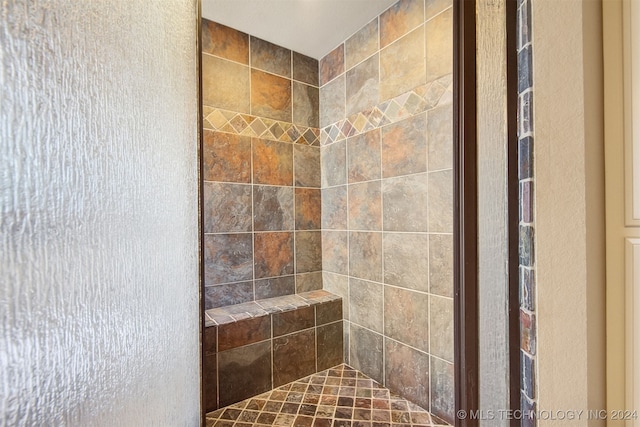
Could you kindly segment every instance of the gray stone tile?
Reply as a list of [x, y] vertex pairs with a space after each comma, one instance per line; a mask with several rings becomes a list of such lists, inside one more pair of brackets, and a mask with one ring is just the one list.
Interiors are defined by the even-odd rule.
[[255, 281], [255, 289], [256, 299], [263, 299], [276, 297], [286, 295], [290, 295], [295, 293], [295, 276], [286, 276], [282, 277], [276, 277], [258, 280]]
[[204, 220], [204, 228], [206, 233], [227, 232], [238, 232], [251, 231], [251, 185], [210, 182], [204, 182], [203, 186], [204, 206], [203, 212]]
[[345, 231], [322, 231], [322, 250], [323, 270], [325, 271], [343, 274], [348, 274], [348, 233]]
[[379, 94], [379, 56], [376, 54], [353, 68], [346, 73], [346, 115], [349, 116], [371, 108], [378, 104]]
[[343, 322], [337, 322], [326, 325], [317, 327], [317, 370], [327, 369], [340, 364], [343, 363]]
[[433, 234], [429, 236], [429, 292], [440, 296], [453, 297], [453, 236], [450, 234]]
[[294, 221], [293, 217], [294, 209], [294, 196], [292, 187], [287, 187], [265, 186], [255, 185], [253, 188], [253, 197], [254, 231], [269, 231], [290, 230], [294, 230]]
[[346, 141], [343, 140], [325, 147], [321, 147], [321, 174], [322, 188], [333, 186], [347, 184], [346, 173]]
[[320, 148], [298, 144], [293, 144], [293, 156], [295, 180], [295, 185], [299, 187], [303, 187], [320, 188], [321, 184], [320, 179]]
[[429, 295], [384, 285], [384, 335], [423, 351], [429, 352]]
[[248, 233], [246, 234], [227, 234], [205, 235], [204, 240], [205, 285], [212, 285], [224, 283], [245, 281], [253, 278], [252, 235]]
[[402, 231], [425, 232], [428, 230], [428, 217], [427, 213], [428, 199], [427, 188], [428, 190], [428, 174], [419, 174], [387, 179], [383, 179], [382, 183], [383, 201], [383, 226], [385, 231]]
[[340, 186], [322, 189], [322, 206], [321, 210], [322, 220], [322, 230], [347, 230], [347, 185]]
[[382, 176], [386, 178], [428, 171], [427, 170], [427, 159], [426, 114], [423, 113], [384, 127], [382, 131], [382, 149], [381, 153], [382, 161]]
[[350, 184], [348, 190], [348, 218], [349, 216], [348, 224], [350, 230], [381, 230], [382, 224], [382, 209], [381, 186], [381, 180], [372, 181], [354, 184]]
[[254, 300], [253, 287], [253, 282], [248, 281], [246, 282], [242, 282], [218, 285], [210, 286], [205, 286], [205, 310], [225, 306], [244, 303]]
[[429, 391], [429, 358], [428, 354], [418, 351], [393, 340], [385, 339], [385, 385], [393, 392], [401, 394], [409, 400], [423, 407], [429, 407], [430, 400]]
[[316, 87], [293, 81], [292, 83], [293, 87], [293, 123], [298, 125], [319, 128], [319, 89]]
[[445, 298], [435, 296], [431, 296], [430, 300], [431, 340], [431, 354], [453, 363], [454, 352], [453, 337], [453, 323], [454, 319], [453, 308], [453, 299]]
[[453, 116], [452, 105], [445, 105], [434, 109], [427, 112], [428, 165], [428, 169], [431, 171], [446, 169], [451, 169], [453, 164]]
[[292, 52], [293, 62], [293, 79], [316, 86], [319, 84], [319, 65], [317, 60], [296, 52]]
[[343, 310], [343, 317], [345, 320], [349, 320], [349, 308], [348, 304], [349, 296], [349, 282], [347, 276], [331, 273], [332, 272], [323, 271], [323, 288], [328, 291], [342, 298]]
[[345, 117], [345, 76], [342, 75], [320, 89], [320, 127], [325, 127], [338, 121]]
[[321, 231], [296, 231], [295, 236], [296, 272], [297, 273], [302, 273], [318, 271], [322, 270], [322, 254]]
[[385, 233], [383, 238], [384, 254], [384, 282], [393, 285], [426, 292], [429, 290], [428, 284], [429, 262], [428, 254], [429, 240], [429, 236], [425, 234], [401, 233]]
[[257, 68], [275, 74], [286, 77], [291, 77], [291, 51], [285, 48], [266, 41], [256, 37], [251, 36], [250, 41], [250, 48], [251, 64], [252, 68]]
[[429, 173], [428, 197], [429, 199], [428, 206], [429, 232], [434, 232], [453, 233], [453, 179], [451, 170], [444, 170], [446, 171], [434, 172]]
[[374, 332], [365, 329], [351, 323], [349, 336], [350, 344], [350, 365], [376, 381], [380, 383], [384, 383], [383, 368], [383, 336]]
[[310, 291], [319, 290], [323, 288], [322, 277], [322, 272], [313, 272], [311, 273], [306, 273], [296, 274], [295, 289], [296, 293], [306, 292]]
[[382, 234], [371, 232], [349, 232], [349, 274], [355, 277], [378, 282], [382, 282]]
[[359, 30], [345, 42], [345, 61], [346, 69], [348, 70], [365, 59], [378, 51], [378, 19], [377, 17]]
[[379, 283], [374, 283], [353, 278], [349, 278], [349, 305], [350, 321], [361, 326], [379, 333], [383, 333], [383, 285]]
[[424, 24], [418, 28], [380, 51], [380, 101], [384, 101], [404, 93], [420, 85], [425, 83], [426, 74], [424, 56], [425, 37]]
[[349, 183], [379, 179], [381, 176], [381, 132], [379, 128], [360, 135], [347, 139], [348, 175]]
[[454, 424], [455, 399], [454, 390], [454, 367], [452, 363], [447, 362], [431, 357], [431, 410], [432, 414], [449, 423]]

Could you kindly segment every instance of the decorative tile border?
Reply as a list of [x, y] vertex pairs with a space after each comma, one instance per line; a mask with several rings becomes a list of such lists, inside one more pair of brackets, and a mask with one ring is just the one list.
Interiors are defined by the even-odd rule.
[[204, 128], [217, 131], [276, 141], [294, 143], [313, 146], [320, 146], [320, 130], [316, 128], [301, 126], [288, 122], [281, 121], [205, 106], [204, 109]]
[[452, 102], [453, 81], [451, 73], [430, 83], [421, 86], [384, 102], [368, 110], [353, 115], [323, 128], [320, 137], [320, 145], [325, 146], [344, 139], [361, 134], [373, 129], [400, 121], [417, 114], [422, 113], [439, 105]]

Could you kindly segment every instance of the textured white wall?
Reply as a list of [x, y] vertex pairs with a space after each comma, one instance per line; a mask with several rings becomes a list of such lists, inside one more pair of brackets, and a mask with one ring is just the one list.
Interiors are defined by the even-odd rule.
[[198, 425], [199, 415], [199, 360], [197, 99], [196, 0], [171, 0], [155, 8], [140, 0], [83, 1], [47, 0], [7, 0], [0, 5], [0, 426], [63, 425]]

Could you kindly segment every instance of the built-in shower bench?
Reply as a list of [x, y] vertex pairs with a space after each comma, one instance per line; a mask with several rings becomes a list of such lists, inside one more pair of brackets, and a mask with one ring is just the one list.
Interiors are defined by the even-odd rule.
[[245, 399], [342, 363], [343, 353], [342, 298], [324, 290], [306, 292], [211, 309], [205, 311], [204, 357], [205, 409], [210, 411]]

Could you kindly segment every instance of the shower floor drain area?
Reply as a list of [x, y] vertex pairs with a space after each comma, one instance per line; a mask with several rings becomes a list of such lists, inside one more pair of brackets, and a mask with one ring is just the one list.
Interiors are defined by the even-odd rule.
[[347, 365], [341, 365], [285, 385], [265, 393], [207, 414], [206, 419], [206, 427], [280, 426], [311, 427], [393, 427], [408, 426], [419, 427], [444, 426], [448, 425], [420, 407], [394, 394], [365, 375]]

